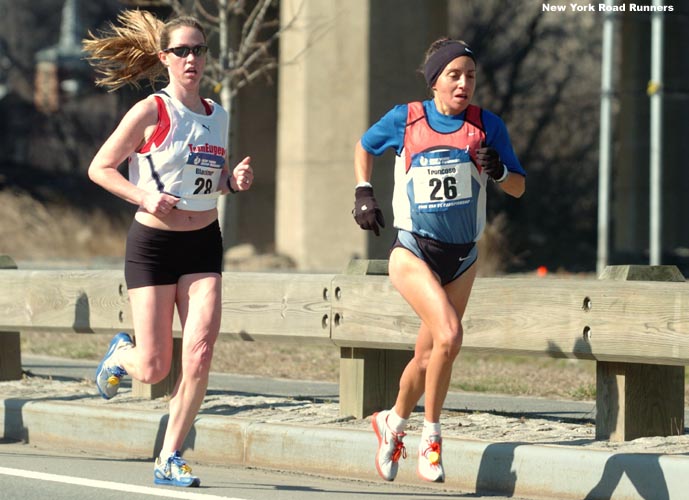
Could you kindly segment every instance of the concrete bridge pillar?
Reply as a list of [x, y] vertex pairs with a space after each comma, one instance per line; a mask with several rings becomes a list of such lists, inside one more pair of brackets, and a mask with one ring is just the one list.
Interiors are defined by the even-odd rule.
[[[447, 1], [402, 2], [395, 0], [281, 0], [280, 7], [284, 31], [280, 39], [280, 70], [278, 94], [278, 141], [276, 185], [276, 250], [294, 258], [300, 270], [341, 271], [352, 258], [385, 258], [393, 239], [391, 201], [394, 156], [389, 152], [375, 163], [373, 182], [377, 197], [384, 210], [387, 227], [379, 237], [359, 229], [351, 215], [354, 199], [353, 155], [355, 143], [369, 126], [395, 104], [428, 97], [423, 80], [416, 72], [431, 41], [447, 34]], [[285, 26], [296, 15], [293, 25]]]

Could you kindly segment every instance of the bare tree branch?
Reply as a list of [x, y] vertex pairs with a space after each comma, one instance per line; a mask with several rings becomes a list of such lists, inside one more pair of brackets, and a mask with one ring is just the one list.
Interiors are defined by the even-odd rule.
[[[218, 54], [216, 58], [209, 57], [205, 79], [216, 90], [228, 86], [232, 97], [237, 94], [237, 90], [263, 76], [271, 80], [270, 74], [278, 67], [277, 57], [271, 51], [284, 31], [292, 27], [303, 6], [300, 2], [293, 17], [281, 25], [279, 19], [269, 17], [270, 8], [276, 5], [275, 0], [257, 0], [250, 2], [243, 0], [229, 0], [225, 3], [217, 0], [194, 0], [192, 7], [193, 14], [201, 21], [209, 36], [219, 36], [225, 53]], [[178, 0], [121, 0], [123, 4], [136, 7], [170, 7], [176, 15], [182, 15], [188, 12], [185, 6], [189, 3]], [[237, 37], [231, 37], [228, 21], [222, 21], [220, 9], [225, 9], [228, 17], [236, 20], [241, 29]], [[248, 4], [253, 6], [247, 14]]]
[[279, 65], [275, 62], [265, 65], [255, 71], [251, 73], [247, 73], [244, 71], [242, 71], [244, 77], [238, 82], [233, 90], [233, 96], [242, 88], [250, 84], [255, 80], [264, 75], [268, 75], [272, 74], [272, 70], [276, 69]]
[[259, 2], [253, 10], [243, 27], [242, 32], [242, 40], [240, 46], [239, 53], [236, 61], [240, 64], [245, 57], [247, 52], [251, 49], [257, 36], [257, 34], [263, 23], [268, 8], [272, 2], [271, 0], [259, 0]]
[[207, 22], [217, 25], [219, 22], [219, 16], [213, 15], [205, 8], [200, 0], [195, 0], [195, 8]]
[[511, 67], [508, 80], [508, 88], [504, 95], [499, 114], [508, 114], [511, 110], [516, 87], [523, 69], [525, 60], [529, 54], [533, 52], [535, 46], [538, 42], [539, 37], [538, 32], [539, 23], [543, 15], [543, 10], [537, 10], [534, 16], [530, 21], [526, 30], [526, 35], [525, 40], [513, 55]]
[[179, 0], [120, 0], [121, 3], [127, 6], [142, 7], [171, 7], [175, 13], [183, 12], [185, 10]]

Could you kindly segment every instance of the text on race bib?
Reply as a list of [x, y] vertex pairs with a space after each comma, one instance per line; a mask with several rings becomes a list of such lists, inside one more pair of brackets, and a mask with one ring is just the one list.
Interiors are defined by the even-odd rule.
[[413, 202], [418, 210], [424, 212], [443, 211], [454, 206], [462, 205], [470, 202], [472, 195], [472, 174], [473, 165], [468, 154], [463, 150], [451, 149], [453, 150], [436, 150], [419, 153], [412, 158], [411, 173], [413, 188]]
[[180, 191], [180, 195], [184, 197], [191, 197], [210, 194], [218, 190], [220, 178], [224, 161], [224, 157], [209, 153], [195, 152], [191, 152], [188, 157], [182, 176], [182, 183]]

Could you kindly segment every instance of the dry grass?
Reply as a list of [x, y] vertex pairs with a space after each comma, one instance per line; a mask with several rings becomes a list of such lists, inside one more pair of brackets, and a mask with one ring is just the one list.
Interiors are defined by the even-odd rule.
[[[455, 364], [452, 383], [452, 390], [567, 399], [595, 399], [595, 367], [593, 363], [553, 359], [511, 356], [493, 356], [462, 353]], [[237, 341], [221, 338], [216, 345], [212, 370], [219, 372], [295, 379], [337, 382], [339, 374], [339, 353], [337, 348], [329, 346], [311, 346], [299, 344]], [[22, 352], [71, 358], [98, 360], [109, 342], [109, 337], [100, 335], [37, 333], [23, 333], [22, 338]]]
[[0, 227], [0, 254], [10, 255], [16, 260], [58, 258], [83, 259], [102, 256], [123, 256], [126, 227], [124, 222], [114, 222], [101, 211], [95, 208], [91, 213], [85, 214], [65, 205], [57, 204], [44, 204], [26, 194], [0, 189], [0, 204], [3, 208], [3, 218]]
[[[595, 400], [595, 362], [518, 356], [479, 355], [462, 352], [455, 362], [450, 390], [519, 396], [540, 397], [552, 399]], [[337, 382], [339, 375], [339, 353], [336, 347], [283, 343], [252, 342], [221, 338], [216, 345], [212, 371], [220, 372], [292, 379]], [[102, 335], [38, 333], [21, 333], [22, 353], [99, 361], [111, 337]], [[685, 383], [685, 402], [689, 406], [689, 379]]]

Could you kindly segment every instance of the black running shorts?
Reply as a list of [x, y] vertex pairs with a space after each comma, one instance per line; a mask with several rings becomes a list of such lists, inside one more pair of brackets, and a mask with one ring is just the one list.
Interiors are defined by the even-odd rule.
[[125, 279], [128, 289], [150, 286], [176, 284], [181, 276], [188, 274], [203, 273], [222, 273], [222, 255], [223, 251], [221, 231], [217, 220], [202, 229], [187, 231], [175, 231], [163, 230], [146, 226], [134, 220], [129, 229], [126, 245], [125, 260]]
[[478, 255], [477, 248], [474, 242], [463, 244], [455, 244], [442, 242], [400, 229], [391, 250], [397, 247], [405, 248], [425, 262], [428, 266], [438, 277], [442, 286], [456, 279], [472, 266]]

